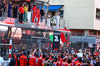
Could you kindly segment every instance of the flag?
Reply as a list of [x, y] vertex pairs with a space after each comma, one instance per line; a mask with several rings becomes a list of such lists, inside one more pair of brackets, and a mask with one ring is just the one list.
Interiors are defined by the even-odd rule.
[[49, 36], [51, 41], [53, 42], [53, 32], [49, 32]]
[[62, 43], [66, 42], [66, 39], [63, 32], [62, 34], [61, 32], [60, 37], [60, 43]]
[[51, 41], [53, 42], [53, 35], [49, 35]]

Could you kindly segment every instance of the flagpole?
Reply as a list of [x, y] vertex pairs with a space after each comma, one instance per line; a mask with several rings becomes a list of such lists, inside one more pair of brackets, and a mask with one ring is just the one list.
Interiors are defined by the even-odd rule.
[[63, 53], [65, 50], [65, 43], [64, 41], [63, 48]]

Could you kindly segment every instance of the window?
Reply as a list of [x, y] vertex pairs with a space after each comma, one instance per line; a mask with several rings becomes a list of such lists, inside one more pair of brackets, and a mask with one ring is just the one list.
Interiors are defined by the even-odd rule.
[[96, 19], [99, 19], [100, 21], [100, 9], [96, 8]]
[[97, 31], [93, 30], [90, 30], [90, 35], [97, 35]]
[[63, 10], [59, 10], [60, 14], [60, 17], [64, 17], [63, 16], [64, 11]]

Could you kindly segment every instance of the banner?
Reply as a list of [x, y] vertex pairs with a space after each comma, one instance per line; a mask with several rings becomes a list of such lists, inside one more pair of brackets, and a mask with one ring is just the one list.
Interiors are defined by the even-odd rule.
[[55, 30], [53, 37], [53, 50], [59, 50], [60, 44], [60, 32], [56, 32]]

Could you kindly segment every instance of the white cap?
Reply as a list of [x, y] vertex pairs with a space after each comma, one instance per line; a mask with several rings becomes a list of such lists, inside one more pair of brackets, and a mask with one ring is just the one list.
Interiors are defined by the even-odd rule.
[[82, 50], [80, 48], [79, 52], [82, 53]]

